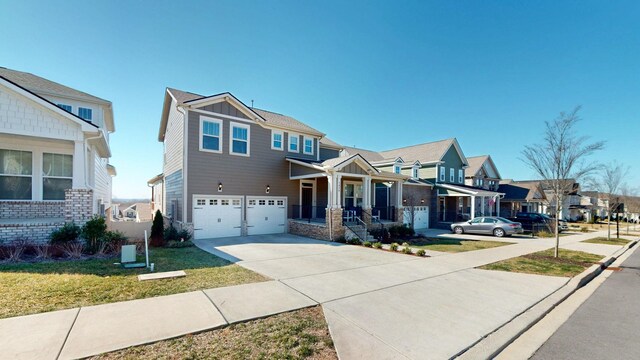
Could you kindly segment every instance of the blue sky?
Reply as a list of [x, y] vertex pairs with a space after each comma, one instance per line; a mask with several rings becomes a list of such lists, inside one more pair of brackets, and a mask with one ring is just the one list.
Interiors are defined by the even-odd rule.
[[157, 139], [164, 89], [168, 86], [206, 95], [229, 91], [246, 103], [296, 117], [343, 144], [382, 150], [457, 136], [466, 156], [491, 154], [504, 178], [529, 179], [536, 175], [519, 160], [523, 145], [537, 143], [545, 120], [551, 120], [560, 112], [582, 104], [580, 134], [607, 141], [607, 148], [592, 159], [603, 163], [615, 159], [632, 167], [628, 181], [634, 187], [640, 186], [640, 168], [636, 165], [640, 115], [640, 4], [636, 1], [416, 1], [335, 1], [84, 1], [44, 2], [0, 0], [0, 66], [30, 72], [113, 101], [117, 131], [112, 138], [113, 163], [119, 172], [114, 181], [114, 197], [149, 197], [146, 180], [161, 172], [162, 146]]

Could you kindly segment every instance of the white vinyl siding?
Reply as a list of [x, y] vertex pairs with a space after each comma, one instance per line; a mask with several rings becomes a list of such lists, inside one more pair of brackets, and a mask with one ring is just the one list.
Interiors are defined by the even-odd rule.
[[200, 151], [212, 152], [217, 153], [222, 153], [223, 139], [222, 121], [217, 119], [209, 118], [204, 116], [200, 116]]
[[250, 126], [248, 125], [238, 123], [230, 122], [229, 147], [229, 153], [233, 155], [248, 156], [250, 155]]
[[284, 134], [282, 131], [272, 130], [271, 133], [271, 149], [276, 150], [283, 150], [284, 140]]

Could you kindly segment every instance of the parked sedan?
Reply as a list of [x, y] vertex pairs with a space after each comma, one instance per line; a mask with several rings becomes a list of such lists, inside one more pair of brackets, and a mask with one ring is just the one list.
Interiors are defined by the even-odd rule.
[[493, 235], [497, 237], [510, 236], [514, 234], [523, 233], [522, 224], [518, 222], [514, 222], [501, 217], [477, 217], [472, 220], [464, 222], [452, 223], [451, 228], [452, 232], [459, 234], [467, 233], [486, 234]]

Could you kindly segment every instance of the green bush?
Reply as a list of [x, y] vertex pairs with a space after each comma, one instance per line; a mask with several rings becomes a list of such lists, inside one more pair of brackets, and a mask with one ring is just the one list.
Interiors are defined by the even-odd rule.
[[414, 235], [415, 235], [415, 230], [407, 225], [402, 225], [400, 226], [393, 226], [389, 228], [389, 233], [392, 238], [398, 238], [396, 237], [405, 238], [410, 237]]
[[174, 241], [178, 240], [178, 231], [173, 225], [169, 225], [169, 227], [165, 228], [163, 233], [163, 237], [164, 241]]
[[104, 218], [98, 215], [94, 215], [91, 219], [88, 220], [82, 228], [81, 233], [82, 237], [85, 239], [88, 251], [92, 253], [96, 252], [99, 247], [100, 241], [104, 236], [107, 230], [107, 226]]
[[347, 241], [345, 237], [344, 236], [340, 236], [342, 237], [339, 237], [335, 239], [334, 238], [334, 242], [341, 243], [347, 243]]
[[79, 226], [72, 222], [73, 223], [66, 223], [60, 228], [55, 230], [50, 234], [49, 241], [50, 244], [62, 244], [70, 242], [76, 242], [79, 236], [80, 236], [81, 230]]
[[399, 244], [394, 242], [395, 243], [390, 244], [390, 250], [392, 251], [396, 251], [398, 250]]
[[403, 253], [408, 254], [413, 254], [413, 252], [411, 248], [409, 247], [404, 247], [402, 251]]
[[380, 249], [382, 248], [382, 243], [380, 242], [376, 242], [372, 244], [373, 248]]
[[408, 247], [411, 245], [407, 242], [403, 242], [402, 245], [404, 247]]
[[372, 247], [372, 243], [369, 241], [365, 241], [363, 244], [363, 246], [371, 248]]
[[388, 229], [384, 228], [376, 228], [369, 230], [369, 233], [376, 239], [382, 242], [388, 242], [390, 238], [390, 235]]
[[585, 226], [584, 226], [580, 228], [580, 231], [585, 233], [588, 232], [589, 232], [589, 228]]
[[118, 231], [106, 231], [100, 240], [102, 242], [108, 245], [113, 252], [119, 252], [119, 249], [128, 239], [124, 234]]
[[176, 241], [170, 240], [172, 241], [168, 241], [165, 246], [167, 248], [183, 248], [190, 247], [194, 246], [193, 242], [187, 240], [183, 241]]
[[164, 243], [164, 219], [160, 210], [157, 210], [154, 216], [151, 231], [151, 246], [161, 247]]
[[419, 256], [423, 257], [426, 256], [426, 251], [423, 249], [419, 249], [418, 251], [417, 249], [416, 255]]
[[347, 241], [348, 244], [355, 245], [362, 245], [362, 242], [356, 237], [355, 237], [348, 240]]

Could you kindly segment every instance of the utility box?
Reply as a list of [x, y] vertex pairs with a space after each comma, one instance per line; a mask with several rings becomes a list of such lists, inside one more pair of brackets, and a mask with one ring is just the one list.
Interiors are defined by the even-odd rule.
[[123, 245], [121, 249], [121, 263], [123, 264], [136, 262], [136, 245]]

